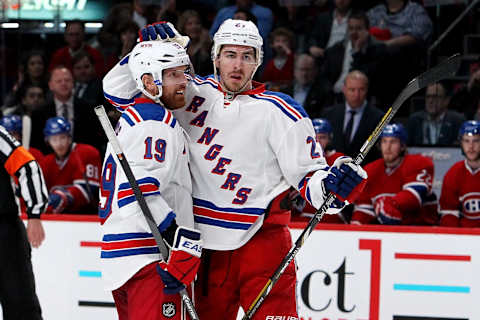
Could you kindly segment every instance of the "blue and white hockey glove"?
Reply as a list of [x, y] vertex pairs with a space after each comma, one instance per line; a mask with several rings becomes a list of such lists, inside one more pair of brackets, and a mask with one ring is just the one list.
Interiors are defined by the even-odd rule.
[[139, 37], [140, 41], [162, 40], [166, 40], [176, 42], [182, 46], [183, 48], [187, 48], [190, 42], [189, 36], [182, 36], [175, 28], [171, 23], [162, 21], [147, 25], [139, 30]]
[[[200, 265], [200, 258], [202, 250], [203, 242], [200, 236], [200, 232], [196, 230], [183, 227], [178, 227], [176, 231], [173, 243], [167, 263], [166, 261], [159, 262], [158, 266], [163, 272], [158, 271], [166, 286], [165, 293], [174, 292], [175, 290], [179, 291], [183, 288], [178, 286], [179, 283], [187, 286], [194, 280]], [[177, 280], [173, 282], [172, 277]]]
[[[330, 214], [336, 214], [346, 205], [350, 203], [353, 196], [354, 189], [367, 178], [367, 174], [361, 166], [355, 164], [350, 157], [343, 156], [336, 159], [332, 166], [325, 170], [318, 170], [310, 179], [308, 183], [307, 198], [310, 197], [309, 201], [315, 208], [319, 209], [331, 191], [336, 195], [336, 199], [330, 209], [325, 213]], [[355, 194], [359, 193], [362, 190], [356, 190]]]
[[59, 213], [64, 211], [64, 209], [68, 207], [73, 201], [73, 197], [70, 192], [66, 189], [62, 187], [54, 187], [49, 195], [48, 203], [48, 207], [47, 211], [52, 211], [55, 213]]

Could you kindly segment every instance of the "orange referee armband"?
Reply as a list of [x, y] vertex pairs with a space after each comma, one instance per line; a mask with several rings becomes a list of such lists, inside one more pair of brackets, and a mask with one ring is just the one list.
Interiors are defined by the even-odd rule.
[[9, 175], [13, 176], [18, 170], [20, 168], [30, 161], [35, 160], [33, 156], [22, 146], [19, 146], [11, 153], [4, 165], [5, 168]]

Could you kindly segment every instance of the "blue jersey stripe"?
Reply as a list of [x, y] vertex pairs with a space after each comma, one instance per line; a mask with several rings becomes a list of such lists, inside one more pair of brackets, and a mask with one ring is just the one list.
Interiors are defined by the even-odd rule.
[[278, 102], [273, 99], [264, 97], [259, 97], [255, 95], [250, 95], [250, 97], [261, 100], [263, 100], [271, 102], [277, 107], [287, 116], [295, 122], [299, 120], [295, 116], [290, 113], [282, 106]]
[[123, 250], [109, 251], [102, 251], [101, 254], [101, 258], [112, 258], [128, 256], [135, 255], [152, 254], [156, 254], [160, 252], [158, 247], [144, 247], [146, 248], [127, 249]]
[[127, 114], [128, 113], [122, 113], [121, 118], [123, 118], [130, 126], [134, 126], [135, 124], [130, 118]]
[[248, 230], [252, 224], [229, 222], [222, 220], [218, 220], [195, 215], [194, 218], [195, 222], [198, 223], [217, 226], [230, 229], [235, 229]]
[[204, 200], [196, 198], [193, 198], [193, 204], [194, 206], [203, 207], [218, 211], [225, 212], [243, 213], [250, 214], [260, 215], [264, 213], [266, 209], [262, 208], [226, 208], [218, 207], [214, 204], [211, 202]]
[[125, 98], [120, 98], [110, 95], [105, 92], [104, 91], [104, 96], [108, 99], [120, 105], [128, 105], [133, 103], [134, 102], [134, 98], [124, 99]]
[[[120, 200], [118, 200], [118, 204], [119, 208], [120, 208], [129, 204], [136, 201], [135, 195], [130, 195], [132, 196], [129, 196]], [[143, 196], [146, 197], [154, 195], [160, 195], [160, 192], [158, 191], [154, 191], [156, 192], [147, 193], [143, 193]]]

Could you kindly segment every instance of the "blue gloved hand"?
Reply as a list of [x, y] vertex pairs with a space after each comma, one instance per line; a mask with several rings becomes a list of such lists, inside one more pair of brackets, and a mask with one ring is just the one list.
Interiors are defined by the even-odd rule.
[[139, 35], [140, 41], [145, 41], [156, 40], [160, 37], [163, 40], [170, 38], [174, 38], [175, 34], [170, 26], [165, 21], [162, 21], [151, 24], [148, 24], [139, 30]]
[[163, 270], [158, 263], [156, 267], [158, 273], [162, 279], [163, 282], [165, 286], [163, 291], [167, 294], [176, 294], [186, 287], [186, 286], [167, 271]]
[[184, 48], [187, 48], [190, 42], [189, 36], [182, 36], [175, 28], [171, 23], [162, 21], [151, 24], [147, 25], [139, 30], [139, 36], [140, 42], [143, 41], [164, 40], [176, 42]]
[[48, 207], [47, 211], [52, 211], [55, 213], [59, 213], [61, 212], [73, 202], [73, 197], [68, 190], [62, 187], [57, 187], [53, 189], [49, 195], [48, 203]]

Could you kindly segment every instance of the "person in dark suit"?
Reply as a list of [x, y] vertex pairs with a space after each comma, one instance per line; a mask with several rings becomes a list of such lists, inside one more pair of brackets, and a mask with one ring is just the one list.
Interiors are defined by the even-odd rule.
[[458, 144], [458, 136], [459, 128], [465, 120], [464, 115], [452, 110], [448, 110], [450, 99], [450, 92], [447, 85], [443, 82], [439, 82], [434, 84], [429, 85], [426, 90], [425, 101], [425, 109], [415, 112], [409, 117], [407, 125], [408, 135], [408, 145], [425, 145], [450, 146]]
[[317, 77], [318, 71], [318, 67], [314, 58], [308, 54], [300, 54], [295, 58], [294, 65], [294, 80], [292, 84], [281, 90], [283, 92], [293, 97], [297, 102], [303, 106], [310, 118], [315, 118], [319, 117], [324, 106], [330, 104], [326, 83]]
[[57, 116], [61, 116], [68, 120], [72, 124], [73, 137], [75, 141], [92, 145], [103, 151], [106, 141], [101, 130], [97, 124], [98, 122], [92, 107], [83, 100], [74, 96], [73, 88], [74, 84], [72, 73], [65, 67], [58, 66], [54, 68], [51, 73], [49, 83], [49, 87], [52, 94], [52, 97], [43, 108], [35, 110], [32, 114], [32, 124], [31, 145], [46, 154], [50, 152], [43, 138], [43, 130], [47, 119]]
[[321, 60], [324, 56], [325, 50], [337, 42], [345, 39], [347, 32], [347, 18], [350, 13], [350, 11], [352, 0], [335, 0], [334, 3], [335, 7], [330, 11], [320, 14], [313, 25], [313, 28], [307, 44], [309, 53], [316, 58]]
[[75, 56], [72, 60], [73, 67], [74, 87], [74, 96], [83, 100], [92, 107], [104, 103], [102, 84], [101, 80], [97, 77], [92, 56], [87, 51], [82, 51]]
[[[342, 89], [346, 75], [352, 70], [359, 70], [366, 74], [369, 80], [370, 87], [380, 92], [383, 85], [382, 78], [382, 66], [385, 66], [387, 55], [387, 46], [371, 37], [368, 32], [369, 26], [368, 16], [364, 12], [358, 11], [352, 13], [348, 18], [348, 36], [344, 41], [340, 41], [330, 47], [325, 51], [324, 60], [319, 77], [327, 79], [329, 86], [329, 91], [333, 94], [337, 95], [337, 102], [343, 101]], [[370, 94], [376, 95], [377, 92], [372, 92], [370, 89]]]
[[[354, 70], [347, 75], [344, 83], [343, 92], [345, 99], [345, 103], [332, 106], [328, 108], [324, 111], [323, 115], [331, 124], [333, 128], [333, 139], [332, 144], [338, 152], [341, 152], [349, 156], [354, 157], [357, 155], [361, 147], [373, 131], [383, 116], [383, 112], [370, 104], [366, 99], [368, 90], [369, 79], [362, 71]], [[380, 153], [378, 149], [372, 148], [363, 162], [365, 164], [380, 158]]]

